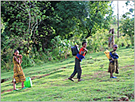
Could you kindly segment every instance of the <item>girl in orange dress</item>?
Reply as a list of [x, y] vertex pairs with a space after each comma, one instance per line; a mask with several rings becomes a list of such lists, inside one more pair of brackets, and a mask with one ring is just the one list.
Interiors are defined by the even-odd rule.
[[22, 59], [22, 55], [19, 55], [19, 51], [17, 50], [15, 50], [13, 56], [14, 69], [12, 70], [14, 70], [13, 83], [13, 89], [15, 90], [19, 90], [17, 89], [16, 88], [16, 83], [22, 82], [22, 90], [24, 87], [25, 89], [24, 84], [25, 79], [26, 81], [25, 76], [21, 67]]

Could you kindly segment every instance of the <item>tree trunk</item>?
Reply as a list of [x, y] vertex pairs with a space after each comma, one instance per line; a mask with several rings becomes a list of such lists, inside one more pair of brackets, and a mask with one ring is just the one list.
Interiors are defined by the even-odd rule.
[[130, 37], [131, 39], [131, 45], [134, 46], [134, 35]]

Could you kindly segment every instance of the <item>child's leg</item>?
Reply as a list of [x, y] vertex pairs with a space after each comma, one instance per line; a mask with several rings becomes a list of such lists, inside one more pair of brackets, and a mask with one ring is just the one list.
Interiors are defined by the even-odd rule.
[[113, 73], [110, 73], [110, 78], [113, 77]]
[[16, 90], [16, 85], [14, 81], [13, 84], [13, 89]]
[[116, 72], [115, 73], [119, 74], [118, 67], [118, 60], [116, 60]]
[[24, 88], [24, 82], [22, 82], [22, 88]]
[[76, 74], [77, 73], [76, 66], [75, 64], [74, 70], [70, 77], [68, 78], [73, 78]]
[[81, 77], [82, 71], [80, 64], [80, 61], [78, 59], [76, 62], [76, 68], [78, 75], [77, 74], [78, 81], [81, 81]]
[[78, 74], [77, 77], [79, 81], [81, 78], [82, 70], [80, 66], [78, 66], [77, 70]]

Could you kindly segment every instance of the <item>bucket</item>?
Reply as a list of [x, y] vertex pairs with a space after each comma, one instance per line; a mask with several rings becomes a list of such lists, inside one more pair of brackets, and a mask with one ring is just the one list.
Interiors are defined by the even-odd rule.
[[31, 87], [32, 86], [32, 82], [30, 77], [28, 77], [27, 76], [26, 81], [24, 81], [25, 88], [26, 87]]

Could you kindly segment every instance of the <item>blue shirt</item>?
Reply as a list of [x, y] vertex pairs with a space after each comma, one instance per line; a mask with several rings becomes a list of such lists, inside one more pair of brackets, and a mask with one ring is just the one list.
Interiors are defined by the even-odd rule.
[[119, 57], [117, 53], [113, 53], [113, 55], [111, 51], [110, 54], [110, 56], [114, 59], [118, 59]]

